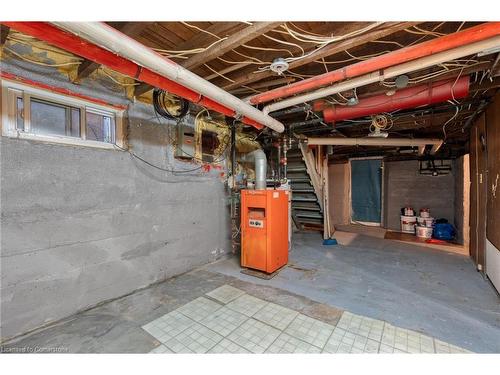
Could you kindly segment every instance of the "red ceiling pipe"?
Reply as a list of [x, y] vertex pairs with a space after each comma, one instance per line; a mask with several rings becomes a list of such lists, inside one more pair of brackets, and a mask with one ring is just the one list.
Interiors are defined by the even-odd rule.
[[354, 106], [341, 106], [337, 105], [328, 107], [323, 110], [324, 121], [332, 123], [336, 121], [351, 119], [392, 111], [411, 108], [443, 102], [452, 99], [460, 99], [468, 96], [469, 90], [469, 76], [457, 79], [444, 80], [400, 90], [390, 97], [385, 94], [377, 95], [360, 100], [358, 104]]
[[[115, 54], [101, 47], [84, 40], [75, 35], [62, 30], [45, 22], [0, 22], [3, 24], [18, 31], [49, 43], [60, 48], [97, 63], [108, 67], [120, 73], [136, 79], [137, 80], [165, 90], [171, 93], [212, 110], [216, 111], [230, 117], [234, 117], [236, 115], [235, 111], [199, 94], [194, 91], [160, 75], [148, 69], [142, 67], [132, 61]], [[259, 129], [264, 126], [246, 117], [242, 117], [242, 122], [254, 126]]]
[[282, 87], [259, 94], [253, 96], [249, 98], [249, 102], [254, 105], [289, 96], [314, 89], [346, 79], [358, 76], [403, 63], [422, 57], [430, 55], [500, 35], [500, 22], [490, 22], [481, 24], [456, 33], [449, 34], [435, 39], [412, 46], [402, 48], [398, 50], [344, 67], [336, 70]]

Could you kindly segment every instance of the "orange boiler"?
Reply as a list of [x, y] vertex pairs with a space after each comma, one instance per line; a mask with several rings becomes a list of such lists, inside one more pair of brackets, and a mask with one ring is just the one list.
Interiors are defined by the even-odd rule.
[[242, 267], [258, 270], [268, 273], [272, 273], [288, 263], [288, 256], [289, 204], [288, 199], [289, 191], [285, 190], [241, 190], [241, 263]]

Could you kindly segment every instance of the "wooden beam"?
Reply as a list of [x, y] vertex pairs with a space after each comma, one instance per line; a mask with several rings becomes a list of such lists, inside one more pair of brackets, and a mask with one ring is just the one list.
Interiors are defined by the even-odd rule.
[[[139, 35], [144, 28], [150, 25], [153, 22], [144, 22], [146, 23], [138, 22], [128, 22], [120, 25], [115, 28], [128, 36], [133, 37]], [[78, 67], [78, 72], [76, 77], [72, 82], [78, 82], [87, 77], [99, 68], [100, 64], [94, 62], [89, 60], [84, 60]]]
[[221, 74], [224, 75], [232, 72], [241, 68], [243, 68], [251, 64], [249, 63], [240, 63], [242, 64], [237, 64], [231, 65], [223, 69], [218, 72], [219, 74], [215, 73], [212, 74], [208, 76], [204, 77], [204, 79], [209, 80], [209, 81], [215, 78], [220, 77], [220, 73]]
[[84, 60], [78, 67], [78, 71], [77, 76], [74, 81], [79, 81], [87, 77], [99, 68], [100, 64], [97, 63], [89, 60]]
[[153, 89], [153, 86], [151, 86], [145, 83], [140, 83], [139, 85], [135, 86], [134, 91], [134, 96], [137, 97]]
[[215, 45], [203, 52], [195, 55], [180, 64], [186, 68], [192, 70], [236, 48], [249, 41], [254, 39], [263, 34], [279, 26], [283, 22], [258, 22], [232, 35], [223, 41]]
[[[195, 48], [199, 48], [210, 44], [216, 41], [216, 38], [206, 33], [200, 32], [191, 38], [182, 43], [175, 46], [175, 50], [189, 50]], [[217, 22], [207, 28], [205, 31], [218, 36], [222, 38], [232, 33], [240, 31], [242, 27], [246, 27], [246, 25], [241, 23], [223, 22]]]
[[[316, 60], [330, 56], [368, 43], [380, 39], [418, 24], [417, 22], [389, 22], [384, 24], [373, 30], [357, 36], [331, 44], [321, 49], [302, 59], [294, 61], [290, 63], [289, 69], [294, 69], [310, 63]], [[271, 71], [255, 72], [255, 69], [248, 71], [239, 76], [231, 78], [236, 82], [223, 86], [224, 90], [229, 90], [276, 75], [277, 74]], [[315, 50], [310, 50], [305, 53], [309, 53]]]
[[5, 43], [10, 30], [10, 28], [6, 26], [2, 25], [0, 25], [0, 46], [3, 46]]

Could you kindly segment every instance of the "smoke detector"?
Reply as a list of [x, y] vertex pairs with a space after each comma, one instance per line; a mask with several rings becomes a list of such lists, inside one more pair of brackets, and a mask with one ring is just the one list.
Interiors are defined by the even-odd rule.
[[274, 59], [270, 66], [270, 70], [279, 74], [280, 75], [282, 75], [284, 71], [288, 70], [289, 66], [288, 62], [283, 58], [278, 58]]

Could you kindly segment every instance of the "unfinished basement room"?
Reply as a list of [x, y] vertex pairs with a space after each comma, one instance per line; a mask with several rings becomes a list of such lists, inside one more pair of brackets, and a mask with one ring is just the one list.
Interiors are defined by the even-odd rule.
[[149, 10], [151, 20], [134, 19], [133, 6], [127, 17], [115, 20], [93, 13], [90, 21], [67, 20], [64, 13], [28, 21], [19, 9], [16, 18], [1, 21], [1, 280], [0, 351], [3, 358], [38, 353], [157, 353], [146, 358], [186, 358], [173, 353], [240, 354], [315, 353], [334, 360], [338, 354], [389, 354], [387, 362], [405, 353], [469, 355], [500, 352], [500, 23], [485, 16], [474, 20], [444, 15], [411, 22], [412, 14], [376, 19], [351, 13], [349, 19], [319, 20], [307, 17], [287, 19], [286, 11], [243, 20], [246, 14], [195, 18]]

